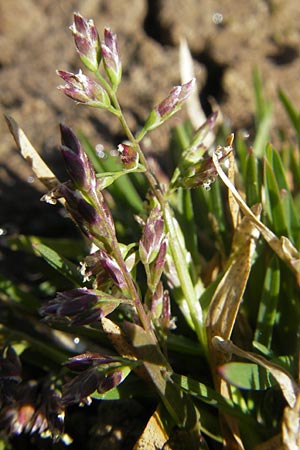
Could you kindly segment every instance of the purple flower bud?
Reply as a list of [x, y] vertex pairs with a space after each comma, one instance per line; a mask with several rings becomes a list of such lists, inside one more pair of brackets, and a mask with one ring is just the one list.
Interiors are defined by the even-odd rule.
[[122, 291], [123, 295], [128, 295], [127, 283], [125, 281], [123, 273], [115, 260], [103, 250], [98, 250], [97, 254], [104, 270], [109, 276], [113, 282], [116, 287]]
[[96, 391], [101, 392], [105, 392], [113, 388], [123, 381], [130, 371], [127, 366], [122, 366], [118, 358], [116, 358], [100, 354], [87, 352], [87, 353], [71, 358], [65, 365], [72, 370], [81, 372], [63, 387], [62, 405], [68, 405], [85, 401], [88, 401], [88, 397]]
[[100, 308], [94, 308], [94, 309], [83, 312], [77, 315], [72, 319], [71, 324], [74, 326], [80, 326], [93, 324], [98, 322], [106, 315], [103, 311], [102, 308], [98, 307]]
[[187, 99], [195, 85], [195, 80], [194, 78], [187, 83], [182, 85], [176, 86], [172, 89], [167, 97], [152, 110], [148, 117], [144, 126], [144, 129], [147, 131], [153, 130], [163, 123], [164, 121], [173, 115], [179, 110], [186, 99]]
[[3, 349], [0, 354], [0, 379], [3, 384], [6, 381], [10, 382], [12, 381], [20, 383], [21, 379], [21, 364], [17, 354], [11, 345]]
[[125, 144], [119, 144], [118, 146], [118, 150], [120, 154], [122, 162], [126, 170], [131, 170], [137, 167], [138, 165], [138, 159], [139, 161], [138, 155], [135, 149], [130, 145], [123, 143]]
[[78, 189], [82, 189], [87, 192], [96, 190], [96, 174], [80, 142], [71, 128], [70, 128], [62, 124], [60, 126], [62, 144], [60, 148], [65, 162], [66, 169], [74, 184]]
[[92, 20], [88, 20], [83, 17], [78, 13], [74, 13], [74, 22], [70, 28], [73, 34], [74, 39], [76, 48], [83, 63], [90, 71], [94, 72], [98, 69], [101, 58], [101, 48], [99, 36], [96, 28]]
[[94, 367], [105, 364], [108, 364], [117, 360], [109, 356], [104, 355], [97, 353], [87, 352], [82, 354], [81, 354], [68, 359], [69, 360], [63, 364], [70, 369], [75, 371], [80, 372], [89, 368]]
[[95, 392], [100, 382], [100, 374], [96, 368], [92, 368], [85, 371], [81, 374], [75, 377], [68, 383], [64, 386], [63, 390], [62, 401], [62, 405], [65, 406], [83, 402], [89, 402], [88, 397], [94, 392]]
[[117, 37], [109, 28], [105, 28], [104, 33], [104, 43], [101, 44], [103, 60], [105, 71], [108, 77], [112, 84], [113, 89], [116, 90], [121, 80], [122, 74], [122, 67], [119, 54], [118, 47]]
[[56, 298], [48, 302], [48, 304], [40, 308], [40, 314], [46, 317], [46, 319], [50, 319], [69, 318], [71, 325], [80, 324], [89, 324], [98, 321], [103, 315], [102, 309], [98, 305], [98, 295], [92, 290], [85, 288], [79, 288], [57, 294]]
[[103, 393], [108, 391], [119, 385], [123, 379], [123, 376], [122, 371], [114, 371], [114, 372], [107, 374], [103, 380], [100, 383], [97, 389], [98, 393]]
[[95, 208], [84, 199], [80, 191], [70, 189], [66, 184], [62, 184], [55, 189], [55, 194], [57, 198], [62, 197], [66, 200], [66, 208], [80, 229], [89, 239], [93, 239], [96, 230], [97, 235], [103, 233], [106, 235], [106, 227], [101, 227], [101, 219], [98, 213]]
[[163, 290], [163, 286], [162, 283], [159, 283], [155, 292], [152, 297], [151, 310], [151, 314], [152, 320], [154, 320], [157, 327], [159, 327], [165, 334], [168, 330], [176, 328], [174, 319], [171, 315], [171, 304], [169, 294], [167, 290]]
[[167, 244], [167, 238], [165, 237], [161, 243], [159, 250], [159, 251], [156, 258], [152, 264], [150, 270], [151, 280], [148, 280], [148, 284], [153, 293], [155, 291], [160, 280], [163, 272], [166, 260]]
[[57, 293], [56, 297], [52, 300], [51, 300], [39, 310], [40, 314], [45, 317], [46, 320], [57, 319], [67, 319], [71, 325], [86, 325], [97, 322], [102, 318], [109, 314], [118, 307], [121, 302], [128, 301], [123, 295], [122, 298], [116, 297], [101, 291], [84, 288], [76, 288], [71, 290]]
[[142, 238], [140, 241], [139, 250], [140, 257], [143, 264], [151, 264], [157, 256], [158, 252], [159, 252], [161, 243], [164, 236], [164, 224], [163, 220], [162, 215], [157, 207], [152, 209], [145, 225]]
[[[211, 156], [208, 156], [201, 159], [198, 163], [189, 165], [181, 170], [181, 173], [175, 184], [176, 186], [180, 186], [188, 189], [195, 188], [201, 186], [208, 190], [210, 186], [215, 180], [217, 176], [217, 171], [214, 164]], [[232, 148], [217, 146], [216, 152], [219, 161], [224, 161], [228, 156]]]
[[111, 104], [109, 96], [103, 87], [96, 82], [85, 75], [81, 71], [77, 74], [60, 70], [58, 70], [57, 73], [66, 83], [66, 85], [61, 85], [57, 88], [62, 91], [66, 95], [75, 101], [86, 105], [98, 108], [102, 108], [106, 109], [110, 107]]
[[[77, 190], [70, 189], [67, 183], [65, 183], [60, 185], [52, 191], [51, 195], [56, 199], [63, 198], [66, 200], [66, 208], [75, 222], [83, 233], [91, 240], [95, 240], [98, 246], [102, 243], [105, 248], [109, 248], [113, 239], [115, 238], [114, 229], [114, 225], [110, 214], [106, 206], [103, 207], [104, 199], [98, 198], [98, 202], [99, 210], [85, 200], [81, 192]], [[101, 193], [98, 193], [98, 197], [101, 197]]]
[[170, 299], [169, 292], [165, 290], [163, 296], [163, 304], [161, 318], [161, 323], [164, 329], [168, 330], [172, 330], [176, 328], [175, 319], [175, 318], [171, 316], [171, 303]]

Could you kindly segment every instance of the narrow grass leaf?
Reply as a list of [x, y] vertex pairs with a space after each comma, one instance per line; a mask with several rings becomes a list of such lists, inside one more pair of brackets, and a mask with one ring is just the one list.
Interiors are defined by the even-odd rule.
[[289, 217], [286, 217], [282, 202], [281, 195], [274, 171], [273, 167], [266, 158], [264, 161], [264, 179], [266, 202], [266, 210], [267, 208], [270, 224], [270, 225], [276, 234], [282, 235], [289, 236], [290, 234], [288, 230], [288, 223]]
[[263, 345], [268, 349], [270, 349], [272, 340], [273, 329], [276, 317], [278, 299], [280, 288], [280, 272], [279, 263], [277, 257], [273, 256], [267, 268], [264, 282], [263, 291], [260, 300], [256, 328], [254, 338], [258, 343]]
[[82, 282], [82, 278], [78, 269], [77, 266], [66, 258], [62, 256], [55, 251], [49, 247], [43, 244], [39, 243], [33, 243], [33, 248], [38, 256], [41, 256], [50, 265], [62, 275], [71, 281], [76, 286], [81, 286]]
[[261, 77], [258, 70], [255, 70], [253, 76], [254, 89], [255, 93], [256, 107], [256, 127], [257, 131], [253, 146], [255, 155], [258, 156], [262, 156], [270, 135], [270, 131], [272, 115], [272, 108], [271, 103], [264, 98], [263, 93], [263, 86], [262, 82]]
[[261, 188], [259, 180], [258, 169], [258, 161], [255, 156], [253, 151], [249, 151], [246, 160], [246, 169], [245, 182], [246, 202], [250, 207], [258, 203], [261, 203]]
[[43, 237], [32, 235], [21, 235], [16, 235], [8, 236], [7, 241], [10, 247], [14, 251], [21, 250], [30, 253], [34, 254], [35, 252], [33, 248], [33, 244], [43, 244], [68, 258], [79, 259], [83, 257], [87, 251], [87, 247], [84, 241], [79, 239], [63, 238], [51, 238]]
[[216, 336], [213, 340], [213, 344], [217, 350], [226, 353], [227, 355], [234, 354], [237, 356], [247, 359], [263, 367], [269, 371], [276, 380], [280, 387], [283, 395], [290, 407], [294, 407], [296, 400], [298, 394], [299, 396], [299, 387], [295, 381], [287, 371], [277, 364], [271, 362], [267, 360], [263, 357], [247, 351], [241, 349], [235, 345], [229, 340], [223, 340], [220, 336]]
[[192, 200], [191, 191], [186, 189], [179, 189], [178, 194], [178, 202], [177, 206], [180, 216], [178, 219], [184, 236], [187, 249], [191, 254], [193, 261], [195, 265], [199, 264], [199, 257], [198, 246], [197, 231], [195, 222], [194, 217], [194, 212]]
[[290, 232], [290, 237], [295, 239], [294, 232], [299, 232], [300, 228], [300, 224], [299, 219], [290, 190], [286, 177], [287, 172], [283, 165], [281, 158], [278, 151], [273, 150], [273, 169], [278, 185], [279, 189], [281, 193], [281, 198], [284, 211], [289, 232]]
[[278, 95], [281, 102], [290, 120], [290, 121], [294, 128], [298, 139], [298, 146], [300, 143], [300, 113], [296, 111], [292, 103], [285, 93], [282, 89], [278, 89]]
[[235, 142], [236, 152], [238, 156], [239, 165], [241, 174], [240, 175], [241, 180], [246, 180], [247, 160], [248, 155], [248, 151], [247, 146], [243, 137], [239, 134], [238, 133]]
[[229, 383], [241, 389], [250, 390], [265, 390], [269, 388], [276, 383], [270, 378], [270, 374], [263, 368], [253, 363], [231, 362], [219, 367], [218, 370], [222, 377]]

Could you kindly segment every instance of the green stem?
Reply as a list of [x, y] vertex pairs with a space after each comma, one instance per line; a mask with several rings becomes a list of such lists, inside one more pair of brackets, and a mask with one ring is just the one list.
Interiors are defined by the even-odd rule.
[[[195, 290], [184, 256], [183, 250], [175, 228], [171, 210], [166, 200], [159, 184], [149, 167], [148, 163], [140, 146], [139, 142], [144, 136], [140, 134], [136, 139], [132, 133], [126, 121], [117, 98], [116, 94], [99, 72], [96, 75], [110, 96], [113, 107], [119, 112], [118, 117], [124, 132], [126, 136], [133, 146], [139, 156], [140, 162], [145, 168], [145, 174], [153, 193], [159, 201], [164, 217], [167, 230], [169, 234], [169, 243], [174, 263], [183, 293], [187, 302], [192, 320], [199, 342], [206, 348], [206, 336], [201, 305], [197, 299]], [[144, 309], [142, 305], [138, 310], [140, 314], [140, 309]]]

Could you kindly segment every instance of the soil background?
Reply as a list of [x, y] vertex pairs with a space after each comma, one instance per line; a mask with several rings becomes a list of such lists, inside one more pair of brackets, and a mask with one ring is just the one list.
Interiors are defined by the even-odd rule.
[[[118, 122], [105, 112], [76, 105], [55, 88], [61, 83], [54, 70], [61, 69], [77, 72], [81, 65], [74, 48], [70, 27], [73, 11], [79, 11], [85, 16], [94, 20], [101, 35], [104, 26], [109, 26], [118, 36], [124, 70], [123, 81], [119, 90], [119, 97], [133, 131], [140, 127], [152, 106], [166, 96], [173, 85], [180, 83], [178, 56], [178, 43], [183, 36], [187, 39], [194, 59], [200, 98], [205, 112], [209, 114], [211, 99], [219, 104], [224, 119], [232, 131], [242, 128], [252, 130], [254, 103], [252, 76], [254, 67], [259, 68], [264, 81], [265, 93], [274, 103], [274, 127], [287, 127], [287, 121], [277, 98], [277, 90], [280, 86], [293, 101], [296, 107], [300, 106], [299, 76], [300, 72], [300, 4], [298, 0], [257, 0], [247, 1], [225, 0], [12, 0], [0, 0], [0, 103], [2, 112], [13, 116], [24, 130], [35, 147], [56, 172], [60, 170], [61, 162], [57, 146], [59, 142], [58, 123], [63, 122], [77, 130], [81, 129], [95, 145], [100, 143], [109, 148], [116, 146], [122, 139]], [[13, 231], [55, 233], [61, 225], [51, 219], [53, 215], [50, 208], [39, 202], [41, 187], [17, 152], [1, 113], [0, 124], [0, 228], [7, 232]], [[162, 152], [167, 145], [168, 125], [151, 134], [150, 152]], [[180, 120], [185, 114], [179, 114], [175, 120]]]
[[[134, 131], [142, 125], [151, 107], [166, 96], [173, 85], [180, 83], [178, 53], [180, 38], [186, 37], [194, 59], [200, 98], [205, 113], [209, 115], [212, 101], [217, 103], [228, 126], [233, 132], [242, 128], [250, 131], [249, 145], [252, 138], [254, 103], [252, 75], [255, 67], [260, 70], [264, 83], [266, 96], [273, 101], [274, 111], [273, 126], [288, 130], [289, 125], [277, 97], [277, 89], [281, 87], [293, 101], [296, 108], [300, 109], [300, 0], [81, 0], [0, 0], [0, 102], [1, 112], [12, 116], [24, 130], [35, 147], [58, 175], [61, 171], [61, 161], [57, 146], [59, 142], [58, 123], [62, 122], [84, 132], [94, 145], [101, 144], [108, 148], [115, 148], [123, 138], [116, 120], [104, 112], [76, 105], [55, 88], [61, 83], [54, 70], [61, 69], [77, 72], [82, 67], [75, 51], [70, 27], [73, 11], [79, 11], [86, 17], [93, 19], [101, 35], [103, 27], [109, 26], [118, 36], [124, 71], [123, 81], [119, 89], [119, 99], [124, 108], [130, 125]], [[39, 201], [44, 189], [35, 178], [27, 164], [18, 153], [1, 113], [0, 127], [0, 234], [27, 233], [48, 236], [63, 236], [69, 232], [71, 225], [48, 205]], [[137, 422], [146, 413], [130, 404], [116, 414], [108, 409], [108, 424], [117, 419], [121, 431], [134, 425], [138, 431]], [[163, 154], [168, 142], [168, 125], [151, 134], [148, 152]], [[131, 448], [120, 441], [109, 438], [96, 448], [103, 449]], [[11, 270], [6, 250], [0, 250], [1, 271]], [[22, 264], [13, 266], [13, 275], [21, 274], [26, 270]], [[33, 448], [19, 442], [16, 448]], [[184, 112], [174, 120], [178, 121], [184, 116]], [[136, 418], [131, 421], [130, 414]]]

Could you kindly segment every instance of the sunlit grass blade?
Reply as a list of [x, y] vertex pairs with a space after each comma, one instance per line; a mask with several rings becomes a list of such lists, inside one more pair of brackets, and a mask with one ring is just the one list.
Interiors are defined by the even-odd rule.
[[77, 260], [81, 258], [85, 255], [88, 250], [88, 247], [82, 239], [62, 238], [52, 238], [42, 237], [31, 235], [13, 235], [7, 237], [7, 241], [11, 249], [15, 251], [19, 250], [34, 254], [35, 252], [33, 246], [35, 244], [41, 244], [45, 245], [50, 248], [68, 258]]
[[258, 170], [258, 161], [253, 152], [251, 150], [248, 154], [246, 161], [245, 189], [246, 191], [246, 202], [250, 207], [257, 203], [261, 203], [261, 189]]
[[291, 173], [292, 171], [295, 192], [299, 193], [300, 187], [300, 163], [299, 165], [300, 155], [298, 150], [291, 144], [289, 147], [290, 165], [289, 163], [290, 169]]
[[179, 223], [184, 236], [187, 249], [191, 254], [193, 260], [193, 264], [195, 265], [199, 264], [199, 260], [198, 243], [196, 226], [194, 216], [194, 212], [191, 194], [191, 190], [186, 190], [180, 189], [177, 196], [178, 201], [177, 205], [178, 215], [178, 219]]
[[237, 154], [239, 167], [240, 175], [240, 179], [245, 181], [246, 177], [247, 161], [248, 151], [246, 143], [241, 133], [238, 133], [235, 140], [235, 149]]
[[80, 286], [82, 283], [82, 277], [79, 271], [77, 266], [66, 258], [62, 256], [55, 251], [49, 247], [43, 244], [38, 243], [34, 243], [33, 248], [38, 256], [40, 256], [49, 264], [61, 274], [69, 280], [76, 286]]
[[272, 379], [269, 372], [265, 369], [253, 363], [235, 362], [230, 362], [220, 367], [219, 370], [225, 380], [232, 385], [237, 387], [241, 389], [250, 390], [265, 390], [276, 384]]
[[219, 179], [217, 179], [213, 185], [211, 190], [210, 193], [211, 195], [209, 196], [210, 202], [210, 210], [212, 214], [216, 217], [218, 224], [220, 232], [220, 233], [224, 233], [227, 229], [228, 232], [228, 225], [226, 222], [225, 215], [224, 200], [222, 197], [222, 190], [221, 188], [223, 187], [219, 181]]
[[282, 193], [281, 198], [287, 225], [290, 235], [289, 237], [296, 243], [297, 241], [297, 234], [299, 233], [300, 227], [299, 215], [297, 213], [287, 180], [286, 176], [287, 172], [283, 165], [278, 151], [273, 150], [273, 162], [272, 160], [273, 169], [280, 192]]
[[297, 138], [298, 142], [298, 146], [300, 146], [300, 114], [295, 108], [290, 100], [282, 89], [278, 89], [278, 95], [281, 102], [289, 118], [291, 123], [293, 126], [296, 133]]
[[278, 257], [273, 256], [267, 267], [263, 289], [260, 299], [256, 328], [254, 336], [254, 340], [263, 345], [269, 350], [271, 347], [273, 331], [276, 319], [278, 298], [280, 289], [280, 271]]
[[225, 398], [217, 392], [212, 388], [206, 384], [198, 381], [190, 377], [174, 374], [173, 378], [176, 383], [180, 385], [180, 387], [188, 392], [191, 396], [198, 398], [202, 402], [213, 407], [218, 409], [224, 413], [239, 418], [246, 423], [255, 425], [256, 421], [250, 414], [245, 414], [245, 411], [242, 410], [239, 405], [235, 404], [231, 399]]
[[269, 201], [269, 211], [273, 217], [274, 229], [278, 233], [286, 235], [296, 244], [298, 240], [299, 230], [300, 226], [298, 216], [286, 177], [286, 172], [283, 166], [279, 153], [269, 145], [266, 150], [265, 172], [266, 190], [266, 197]]
[[269, 223], [274, 232], [280, 236], [281, 235], [289, 236], [288, 218], [286, 217], [282, 201], [282, 194], [279, 188], [274, 170], [270, 161], [270, 154], [273, 150], [269, 147], [267, 153], [267, 157], [264, 161], [264, 174], [265, 196], [266, 197], [265, 206], [268, 217]]
[[256, 105], [256, 114], [255, 118], [256, 126], [256, 134], [253, 146], [255, 155], [258, 156], [262, 156], [267, 143], [269, 139], [270, 133], [272, 114], [272, 107], [270, 102], [264, 98], [263, 91], [263, 85], [261, 77], [259, 71], [256, 69], [254, 72], [253, 77]]

